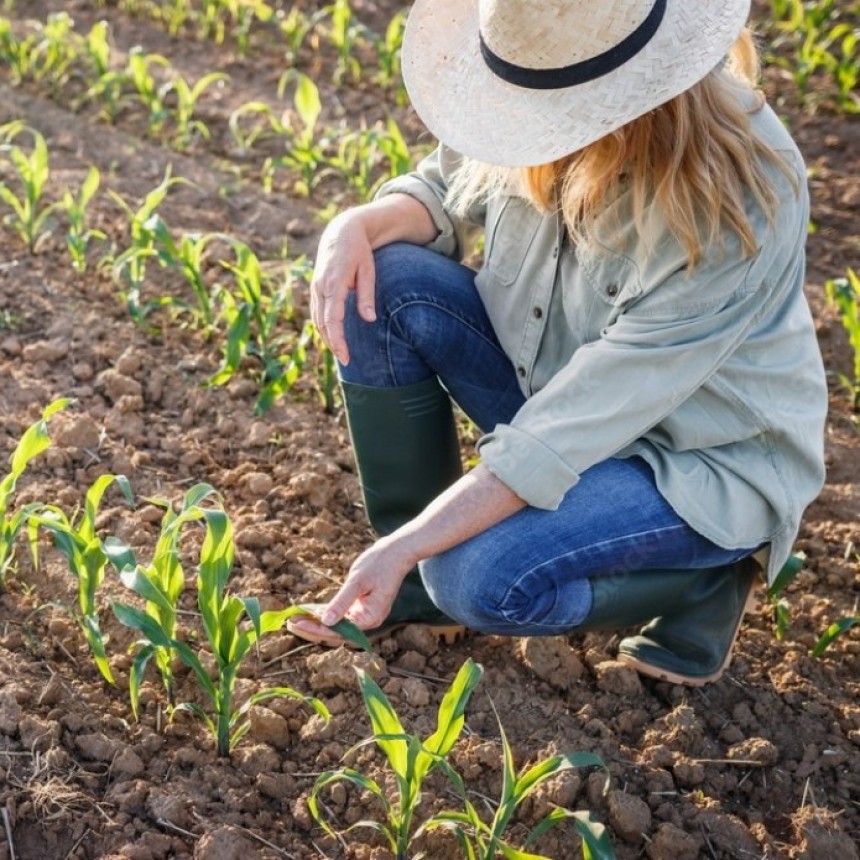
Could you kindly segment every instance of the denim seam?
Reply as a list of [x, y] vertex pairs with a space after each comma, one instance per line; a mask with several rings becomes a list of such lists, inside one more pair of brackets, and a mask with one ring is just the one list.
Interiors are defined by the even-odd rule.
[[[392, 379], [398, 384], [396, 369], [392, 360], [392, 350], [391, 346], [392, 330], [397, 314], [413, 306], [428, 306], [440, 311], [454, 319], [467, 328], [483, 341], [488, 346], [507, 358], [506, 354], [499, 344], [487, 336], [468, 320], [459, 315], [443, 304], [426, 299], [412, 299], [403, 301], [389, 311], [385, 332], [386, 354], [386, 359]], [[435, 368], [431, 369], [436, 372]]]

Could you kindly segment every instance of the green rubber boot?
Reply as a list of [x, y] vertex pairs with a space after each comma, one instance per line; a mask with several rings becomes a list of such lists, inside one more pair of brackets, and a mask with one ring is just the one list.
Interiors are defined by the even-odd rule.
[[[412, 385], [393, 388], [378, 388], [346, 382], [341, 383], [348, 425], [368, 520], [378, 535], [387, 535], [417, 515], [435, 498], [462, 475], [462, 469], [451, 401], [436, 377]], [[414, 568], [405, 578], [387, 619], [380, 627], [365, 632], [371, 640], [382, 638], [393, 630], [408, 624], [423, 624], [432, 627], [435, 633], [451, 643], [465, 629], [443, 613], [432, 603], [422, 583], [418, 569]], [[306, 605], [313, 612], [322, 605]]]
[[575, 634], [599, 630], [619, 630], [648, 622], [638, 635], [625, 638], [619, 643], [618, 660], [636, 668], [642, 674], [675, 683], [698, 686], [717, 680], [729, 663], [734, 643], [756, 575], [757, 565], [750, 558], [732, 565], [698, 570], [647, 570], [597, 577], [591, 580], [593, 599], [592, 609], [586, 621], [569, 632]]
[[758, 571], [756, 563], [749, 559], [732, 565], [701, 571], [693, 575], [683, 602], [666, 608], [636, 635], [622, 639], [618, 651], [618, 659], [645, 675], [678, 684], [701, 686], [719, 679], [729, 664], [739, 628], [753, 589]]

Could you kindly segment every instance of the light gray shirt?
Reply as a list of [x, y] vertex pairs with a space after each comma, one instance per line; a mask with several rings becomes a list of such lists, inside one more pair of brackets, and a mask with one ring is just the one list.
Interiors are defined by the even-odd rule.
[[515, 367], [527, 401], [509, 424], [499, 424], [477, 443], [483, 463], [530, 506], [554, 510], [585, 469], [610, 457], [643, 457], [653, 469], [660, 492], [684, 520], [709, 540], [725, 548], [769, 547], [768, 576], [771, 581], [790, 552], [803, 511], [824, 483], [823, 432], [827, 403], [826, 382], [810, 313], [803, 291], [805, 239], [809, 214], [805, 167], [796, 146], [769, 107], [750, 116], [754, 133], [782, 155], [795, 174], [796, 186], [776, 165], [767, 168], [780, 200], [773, 225], [748, 194], [747, 211], [760, 247], [754, 257], [743, 256], [738, 239], [727, 230], [723, 246], [710, 248], [691, 272], [685, 248], [670, 232], [656, 204], [647, 207], [643, 230], [634, 225], [630, 192], [624, 192], [599, 216], [593, 242], [572, 247], [558, 215], [542, 213], [518, 195], [495, 195], [460, 220], [444, 205], [448, 182], [460, 156], [441, 146], [421, 163], [415, 173], [387, 182], [379, 194], [407, 193], [425, 204], [440, 234], [429, 247], [456, 260], [462, 257], [473, 221], [485, 228], [485, 257], [475, 282], [500, 342]]

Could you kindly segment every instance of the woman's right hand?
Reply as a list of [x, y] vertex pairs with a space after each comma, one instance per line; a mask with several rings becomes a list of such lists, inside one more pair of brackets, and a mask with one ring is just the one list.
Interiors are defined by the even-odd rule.
[[346, 298], [349, 290], [355, 290], [358, 310], [361, 318], [371, 323], [375, 318], [375, 269], [372, 246], [362, 208], [357, 208], [338, 215], [328, 224], [321, 237], [311, 285], [311, 317], [323, 340], [341, 364], [349, 364], [349, 353], [344, 334], [344, 322]]

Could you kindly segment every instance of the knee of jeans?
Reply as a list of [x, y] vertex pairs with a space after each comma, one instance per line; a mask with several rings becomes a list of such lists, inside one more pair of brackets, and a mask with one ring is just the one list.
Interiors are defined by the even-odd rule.
[[434, 604], [448, 616], [457, 622], [473, 629], [489, 629], [502, 619], [492, 594], [492, 581], [473, 565], [466, 566], [455, 557], [461, 554], [455, 549], [423, 561], [418, 565], [426, 589]]

